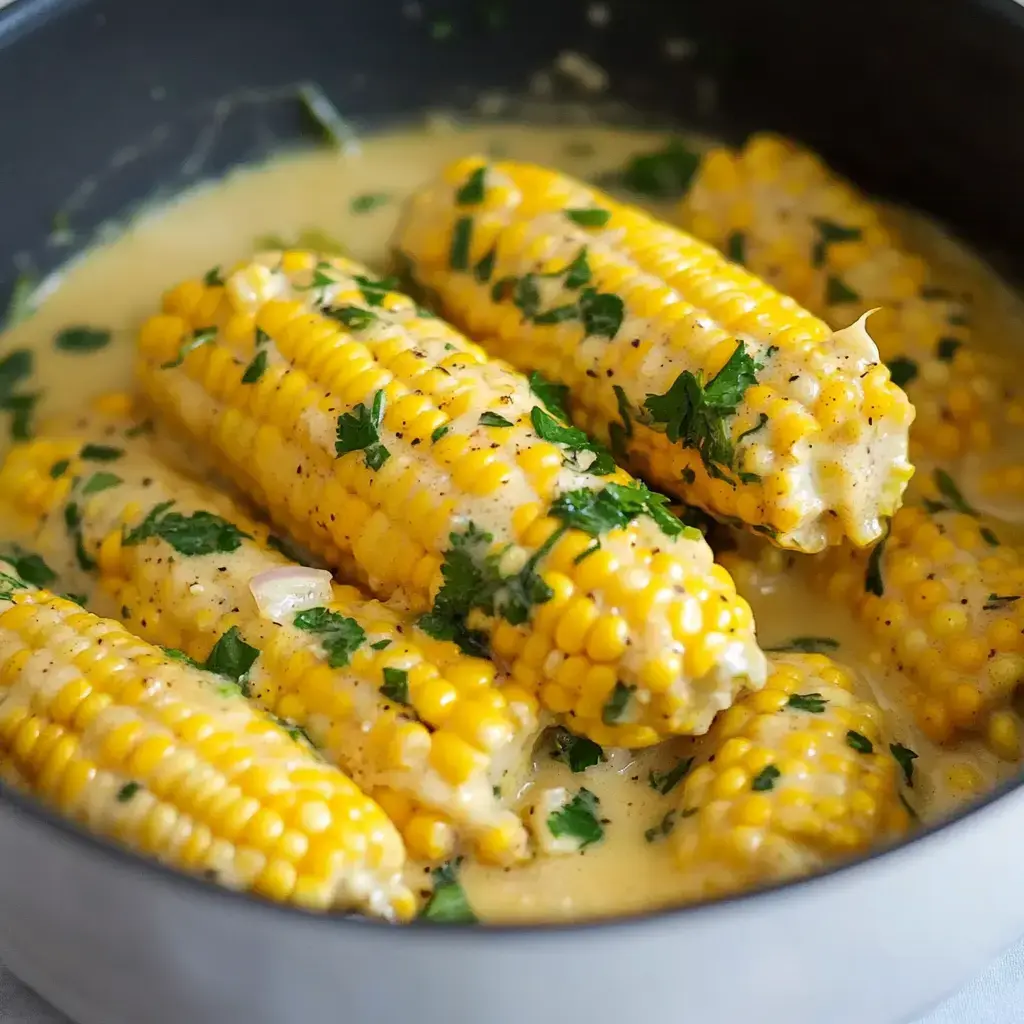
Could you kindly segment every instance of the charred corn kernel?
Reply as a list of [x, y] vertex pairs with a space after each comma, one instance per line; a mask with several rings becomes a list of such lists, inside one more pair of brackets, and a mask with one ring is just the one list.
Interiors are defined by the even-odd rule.
[[[0, 732], [0, 763], [10, 764], [26, 788], [88, 828], [187, 872], [211, 876], [229, 888], [250, 889], [276, 902], [295, 903], [297, 886], [318, 888], [317, 909], [349, 909], [397, 920], [411, 917], [415, 900], [400, 878], [405, 856], [402, 840], [382, 809], [338, 769], [320, 762], [313, 752], [290, 736], [287, 729], [253, 707], [237, 692], [226, 694], [222, 679], [163, 654], [113, 623], [82, 612], [76, 604], [17, 583], [13, 567], [0, 562], [5, 588], [0, 594], [0, 666], [14, 670], [0, 672], [0, 721], [18, 709], [23, 713], [17, 734]], [[298, 778], [312, 771], [329, 802], [324, 804], [333, 837], [326, 848], [335, 855], [326, 871], [306, 856], [308, 841], [281, 845], [282, 819], [239, 787], [241, 776], [255, 766], [275, 780], [296, 809], [309, 799]], [[207, 758], [202, 747], [167, 719], [169, 707], [205, 714], [236, 755], [228, 767]], [[70, 725], [67, 704], [72, 693], [84, 702], [90, 686], [109, 700], [86, 730]], [[78, 666], [82, 656], [97, 646], [120, 663], [119, 673], [103, 675]], [[222, 800], [197, 802], [186, 793], [190, 782], [200, 776], [219, 785]], [[121, 698], [127, 688], [144, 679], [143, 696], [127, 705]], [[67, 680], [55, 696], [54, 679]]]
[[[742, 687], [759, 688], [765, 663], [729, 576], [716, 570], [704, 538], [658, 512], [659, 502], [620, 470], [596, 444], [549, 415], [526, 377], [487, 357], [479, 347], [346, 259], [322, 260], [290, 272], [272, 252], [254, 260], [270, 274], [261, 294], [227, 281], [224, 317], [248, 313], [265, 337], [266, 366], [258, 382], [242, 384], [246, 355], [221, 331], [174, 366], [176, 347], [199, 326], [184, 317], [176, 336], [161, 315], [141, 329], [138, 378], [160, 413], [212, 451], [219, 465], [288, 532], [334, 567], [353, 574], [377, 594], [429, 616], [420, 622], [433, 636], [456, 637], [468, 651], [490, 647], [518, 685], [553, 710], [573, 716], [573, 730], [610, 743], [651, 743], [670, 735], [702, 732]], [[553, 684], [563, 655], [603, 666], [623, 685], [619, 695]], [[621, 526], [588, 519], [579, 506], [606, 490], [617, 504], [637, 493], [647, 508]], [[707, 602], [680, 629], [667, 599], [677, 588], [707, 595]], [[412, 436], [408, 418], [435, 424], [426, 436]], [[676, 658], [668, 674], [660, 670], [666, 649]], [[459, 566], [469, 572], [470, 586], [458, 586]], [[653, 664], [658, 688], [646, 688]]]
[[[967, 300], [942, 285], [936, 272], [908, 248], [884, 210], [808, 151], [783, 138], [755, 135], [741, 151], [715, 147], [704, 157], [679, 208], [679, 223], [794, 299], [838, 330], [869, 310], [881, 308], [870, 320], [871, 332], [894, 378], [905, 390], [918, 411], [909, 449], [913, 457], [949, 459], [989, 448], [992, 435], [1001, 436], [1013, 425], [1021, 394], [1012, 368], [1003, 357], [977, 351]], [[778, 154], [778, 174], [769, 180], [758, 175], [750, 156], [762, 145], [771, 145]], [[729, 214], [739, 200], [753, 212], [741, 231], [734, 230]], [[727, 176], [718, 170], [727, 164], [731, 169]]]
[[[740, 521], [784, 547], [814, 552], [847, 538], [863, 546], [881, 536], [883, 519], [894, 513], [912, 470], [906, 455], [913, 408], [891, 380], [863, 323], [836, 331], [704, 243], [582, 183], [540, 167], [472, 158], [457, 161], [410, 200], [393, 242], [405, 268], [440, 301], [444, 315], [519, 369], [554, 375], [570, 386], [574, 414], [652, 484], [716, 515]], [[711, 415], [715, 426], [694, 422], [687, 389], [710, 387], [717, 374], [735, 390], [736, 400]], [[483, 173], [483, 194], [477, 203], [461, 203], [462, 187]], [[747, 203], [731, 220], [745, 224], [757, 211]], [[468, 239], [469, 258], [451, 259], [463, 239]], [[477, 233], [493, 240], [485, 251], [475, 239]]]
[[1015, 692], [1024, 677], [1024, 657], [1019, 647], [1024, 621], [1024, 564], [1019, 549], [1001, 542], [976, 516], [908, 505], [894, 516], [889, 536], [869, 553], [840, 549], [816, 557], [808, 569], [815, 586], [832, 600], [852, 610], [872, 630], [879, 660], [906, 675], [914, 689], [913, 709], [922, 729], [937, 742], [951, 742], [966, 734], [979, 733], [1000, 756], [1018, 758], [1017, 714], [1012, 710]]
[[[771, 658], [768, 683], [762, 693], [744, 697], [718, 719], [707, 736], [689, 741], [697, 763], [680, 787], [676, 823], [670, 838], [688, 899], [705, 898], [748, 889], [815, 872], [899, 836], [908, 826], [908, 816], [899, 801], [899, 769], [877, 727], [879, 709], [856, 700], [851, 673], [823, 656], [785, 655]], [[799, 761], [788, 754], [794, 746], [805, 754]], [[767, 694], [778, 698], [766, 703]]]
[[[124, 421], [103, 421], [92, 434], [58, 440], [39, 439], [11, 451], [0, 470], [0, 506], [23, 520], [36, 548], [56, 562], [74, 563], [76, 543], [97, 568], [101, 600], [147, 640], [180, 649], [200, 663], [210, 657], [216, 641], [234, 631], [255, 659], [246, 669], [246, 691], [252, 700], [305, 734], [329, 758], [375, 796], [397, 790], [447, 827], [507, 863], [527, 856], [527, 836], [516, 813], [494, 795], [493, 787], [507, 777], [524, 778], [539, 725], [535, 716], [511, 711], [491, 665], [420, 633], [409, 618], [363, 596], [357, 589], [320, 580], [318, 594], [298, 607], [262, 610], [256, 598], [263, 573], [281, 578], [287, 594], [289, 572], [305, 572], [269, 547], [266, 528], [248, 519], [229, 499], [177, 474], [155, 458], [144, 440], [118, 439], [117, 484], [98, 488], [82, 451]], [[89, 676], [57, 693], [53, 712], [62, 723], [86, 698], [74, 686], [121, 670], [116, 662], [108, 673], [102, 660], [92, 663]], [[115, 758], [131, 755], [144, 767], [161, 759], [159, 750], [113, 732], [106, 742], [121, 744]], [[431, 749], [453, 737], [469, 748], [461, 773], [449, 769], [449, 758], [433, 759]], [[179, 725], [198, 744], [215, 735], [213, 724], [197, 714]], [[48, 473], [55, 453], [69, 460], [67, 476], [77, 482], [69, 489]], [[76, 532], [45, 529], [44, 518], [62, 523], [70, 507], [78, 509]], [[422, 822], [415, 840], [406, 838], [418, 853], [426, 848]], [[93, 590], [89, 571], [68, 585]], [[100, 647], [76, 655], [76, 665], [94, 657]], [[434, 732], [406, 720], [415, 717], [429, 724]], [[376, 752], [393, 751], [393, 760], [385, 762]], [[137, 699], [124, 688], [121, 703]]]

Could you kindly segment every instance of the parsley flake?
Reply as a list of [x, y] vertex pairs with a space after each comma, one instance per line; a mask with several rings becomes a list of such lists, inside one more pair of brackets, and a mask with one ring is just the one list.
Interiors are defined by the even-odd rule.
[[886, 364], [890, 372], [892, 383], [898, 387], [903, 388], [917, 378], [919, 371], [918, 363], [907, 357], [900, 356], [893, 359]]
[[122, 803], [126, 803], [132, 800], [133, 798], [142, 788], [141, 784], [134, 781], [130, 781], [122, 786], [118, 791], [116, 797], [117, 802]]
[[614, 725], [623, 720], [632, 696], [636, 688], [618, 680], [602, 710], [602, 722], [606, 725]]
[[914, 761], [920, 756], [914, 751], [898, 742], [890, 743], [889, 748], [891, 754], [903, 771], [905, 782], [908, 787], [913, 788]]
[[0, 560], [5, 561], [11, 565], [19, 578], [27, 583], [37, 587], [47, 587], [57, 579], [57, 573], [51, 569], [40, 555], [26, 551], [18, 545], [12, 545], [6, 549], [0, 549]]
[[794, 652], [828, 654], [838, 649], [840, 643], [833, 638], [812, 636], [800, 636], [792, 638], [777, 646], [763, 648], [767, 652]]
[[237, 626], [232, 626], [216, 642], [202, 667], [207, 671], [224, 677], [238, 685], [244, 695], [248, 697], [248, 674], [260, 654], [259, 650], [244, 641]]
[[575, 209], [566, 209], [565, 214], [568, 219], [579, 226], [588, 227], [604, 227], [612, 217], [610, 211], [598, 208], [577, 208]]
[[369, 410], [363, 403], [356, 405], [352, 412], [340, 415], [337, 422], [336, 452], [339, 457], [350, 452], [363, 451], [365, 464], [369, 469], [378, 470], [389, 459], [390, 453], [380, 441], [380, 430], [385, 404], [385, 395], [382, 388], [374, 394]]
[[134, 546], [152, 538], [157, 538], [166, 542], [177, 552], [187, 557], [229, 553], [237, 550], [244, 539], [252, 539], [250, 535], [241, 531], [232, 523], [205, 510], [196, 511], [190, 515], [170, 511], [175, 502], [171, 500], [156, 505], [136, 527], [124, 533], [122, 543], [126, 546]]
[[419, 915], [421, 919], [436, 923], [453, 924], [473, 924], [478, 920], [470, 905], [465, 892], [458, 878], [457, 870], [459, 861], [453, 863], [448, 862], [433, 871], [434, 890], [430, 898]]
[[225, 283], [224, 279], [222, 275], [220, 266], [215, 266], [207, 271], [204, 275], [203, 282], [206, 287], [223, 287]]
[[725, 254], [730, 261], [743, 265], [745, 262], [745, 249], [746, 239], [744, 234], [739, 231], [735, 231], [729, 235], [726, 243]]
[[54, 343], [56, 349], [66, 352], [83, 353], [90, 353], [103, 349], [111, 340], [111, 330], [80, 325], [64, 328], [55, 336]]
[[391, 195], [388, 193], [364, 193], [351, 198], [349, 205], [350, 212], [354, 214], [362, 214], [370, 212], [383, 206], [391, 201]]
[[686, 526], [668, 510], [669, 498], [649, 490], [638, 480], [626, 484], [610, 483], [600, 490], [580, 489], [564, 493], [552, 505], [548, 513], [566, 524], [596, 537], [613, 529], [625, 526], [641, 515], [650, 517], [667, 536], [674, 537], [683, 534], [694, 540], [700, 532]]
[[397, 279], [393, 277], [378, 279], [367, 277], [363, 275], [352, 275], [354, 280], [365, 302], [372, 307], [381, 307], [387, 295], [398, 287], [399, 283]]
[[591, 271], [588, 260], [586, 247], [583, 247], [569, 265], [564, 270], [564, 284], [567, 289], [576, 290], [590, 283], [591, 278]]
[[70, 465], [70, 459], [62, 459], [54, 463], [49, 470], [49, 474], [52, 479], [58, 479], [64, 476]]
[[603, 749], [596, 743], [588, 738], [575, 735], [563, 727], [557, 727], [553, 732], [553, 746], [552, 758], [567, 764], [573, 773], [579, 773], [604, 761], [605, 757]]
[[826, 301], [828, 305], [833, 305], [857, 302], [860, 298], [859, 294], [848, 286], [837, 276], [830, 275], [826, 282]]
[[805, 694], [791, 694], [787, 701], [787, 706], [793, 709], [815, 714], [824, 713], [827, 699], [822, 697], [819, 691]]
[[756, 792], [763, 792], [773, 790], [777, 779], [781, 777], [781, 771], [774, 765], [767, 765], [758, 772], [751, 782], [751, 789]]
[[666, 795], [674, 789], [690, 771], [695, 759], [691, 756], [682, 758], [677, 762], [675, 766], [666, 772], [651, 770], [648, 775], [648, 783], [650, 787], [662, 795]]
[[531, 422], [535, 433], [540, 438], [551, 443], [561, 445], [573, 453], [587, 452], [592, 453], [595, 457], [588, 466], [588, 472], [597, 476], [605, 476], [615, 471], [615, 464], [609, 452], [579, 429], [559, 422], [538, 406], [531, 410]]
[[936, 469], [933, 474], [934, 484], [951, 509], [961, 513], [973, 516], [978, 516], [979, 512], [966, 501], [957, 485], [949, 473], [942, 469]]
[[621, 173], [621, 183], [626, 189], [639, 195], [665, 199], [681, 197], [687, 190], [700, 165], [701, 159], [700, 154], [690, 149], [679, 140], [673, 139], [658, 151], [634, 156]]
[[872, 742], [862, 734], [854, 730], [848, 730], [846, 734], [846, 740], [848, 745], [858, 753], [867, 754], [873, 753], [874, 748]]
[[488, 427], [501, 428], [506, 428], [514, 426], [513, 422], [498, 414], [490, 411], [486, 411], [479, 416], [479, 425]]
[[469, 258], [473, 224], [473, 219], [469, 217], [461, 217], [456, 222], [453, 229], [451, 244], [449, 252], [449, 265], [452, 270], [463, 271], [467, 270], [469, 266]]
[[464, 183], [460, 186], [455, 195], [456, 204], [460, 206], [471, 206], [480, 204], [485, 199], [485, 186], [486, 166], [482, 165], [471, 172]]
[[675, 827], [678, 812], [674, 810], [669, 810], [656, 825], [644, 831], [644, 836], [646, 843], [653, 843], [662, 840], [671, 834]]
[[217, 335], [217, 327], [208, 327], [193, 331], [191, 335], [181, 342], [175, 358], [161, 365], [161, 369], [169, 369], [181, 366], [189, 354], [201, 347], [214, 341]]
[[879, 597], [884, 595], [884, 582], [882, 574], [882, 561], [885, 547], [889, 537], [889, 527], [888, 524], [882, 537], [871, 551], [868, 560], [865, 575], [865, 591]]
[[585, 788], [581, 788], [574, 798], [548, 816], [547, 825], [550, 832], [555, 838], [567, 837], [577, 840], [581, 850], [592, 844], [601, 840], [604, 836], [604, 827], [598, 816], [599, 800], [594, 794]]
[[114, 474], [107, 472], [98, 472], [90, 476], [83, 486], [81, 492], [83, 496], [95, 494], [112, 488], [119, 485], [123, 482], [122, 478]]
[[734, 414], [747, 389], [756, 384], [759, 365], [747, 352], [743, 343], [739, 342], [732, 355], [715, 376], [705, 386], [702, 372], [682, 371], [668, 391], [661, 395], [648, 394], [644, 404], [654, 426], [662, 426], [670, 442], [682, 441], [683, 446], [696, 449], [710, 474], [715, 466], [733, 468], [734, 449], [726, 427], [726, 419]]
[[124, 450], [114, 447], [102, 445], [91, 444], [87, 444], [81, 449], [80, 458], [87, 461], [104, 462], [111, 462], [121, 458], [124, 454]]
[[604, 337], [613, 340], [621, 326], [625, 311], [624, 302], [620, 296], [609, 293], [601, 293], [591, 287], [586, 287], [581, 293], [579, 301], [579, 311], [587, 336]]
[[497, 253], [496, 245], [494, 246], [473, 266], [473, 273], [476, 280], [482, 284], [488, 282], [492, 276]]
[[323, 607], [315, 607], [297, 613], [293, 621], [294, 627], [317, 636], [328, 657], [328, 665], [332, 668], [340, 668], [349, 664], [351, 657], [366, 639], [365, 631], [355, 620]]
[[396, 668], [386, 667], [382, 670], [384, 682], [380, 689], [380, 693], [388, 699], [403, 705], [410, 705], [408, 678], [408, 671]]
[[560, 383], [547, 380], [541, 373], [534, 371], [529, 376], [529, 384], [531, 392], [539, 399], [549, 413], [562, 420], [567, 422], [569, 418], [567, 407], [569, 392], [568, 386]]

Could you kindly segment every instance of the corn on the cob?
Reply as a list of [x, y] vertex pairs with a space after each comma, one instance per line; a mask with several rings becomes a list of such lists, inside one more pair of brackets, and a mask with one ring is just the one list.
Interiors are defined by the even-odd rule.
[[[246, 669], [247, 692], [259, 705], [306, 731], [315, 745], [379, 800], [400, 827], [413, 856], [431, 860], [448, 856], [457, 831], [472, 841], [482, 859], [508, 863], [527, 855], [527, 832], [509, 805], [527, 771], [538, 728], [535, 699], [514, 685], [501, 690], [491, 663], [463, 655], [454, 645], [421, 635], [410, 619], [362, 596], [356, 589], [323, 582], [303, 606], [261, 611], [253, 588], [300, 568], [267, 546], [267, 528], [248, 519], [229, 499], [181, 476], [154, 459], [145, 443], [122, 438], [113, 447], [106, 431], [72, 437], [45, 438], [13, 448], [0, 472], [0, 500], [20, 517], [33, 546], [58, 563], [79, 562], [95, 572], [121, 618], [148, 640], [183, 651], [199, 662], [209, 659], [216, 638], [234, 635], [256, 660]], [[108, 460], [98, 467], [95, 455], [105, 452]]]
[[380, 807], [337, 769], [326, 764], [276, 722], [256, 710], [220, 678], [191, 667], [134, 637], [115, 622], [92, 616], [73, 603], [23, 584], [10, 565], [0, 562], [0, 760], [9, 779], [83, 825], [183, 871], [215, 878], [223, 885], [313, 909], [353, 909], [388, 918], [408, 918], [414, 909], [414, 897], [400, 880], [405, 854], [401, 838]]
[[922, 730], [936, 742], [947, 743], [966, 733], [980, 733], [998, 755], [1015, 761], [1021, 757], [1021, 725], [1011, 703], [1024, 674], [1024, 567], [1018, 549], [1000, 542], [997, 534], [974, 516], [947, 508], [930, 498], [926, 507], [903, 507], [892, 520], [890, 535], [868, 554], [837, 550], [815, 560], [810, 567], [814, 583], [834, 604], [852, 610], [871, 632], [880, 661], [903, 673], [913, 686], [909, 703]]
[[538, 167], [469, 158], [450, 165], [437, 182], [412, 197], [393, 242], [413, 278], [436, 296], [445, 315], [520, 368], [542, 372], [569, 385], [580, 425], [604, 439], [642, 475], [659, 487], [726, 520], [737, 520], [787, 547], [813, 552], [847, 537], [862, 546], [880, 536], [883, 519], [894, 511], [912, 471], [907, 459], [907, 433], [914, 411], [890, 377], [862, 324], [834, 334], [825, 324], [706, 245], [571, 178]]
[[855, 699], [850, 672], [822, 655], [772, 656], [768, 681], [763, 691], [743, 698], [719, 717], [708, 736], [694, 743], [697, 765], [686, 778], [677, 807], [667, 825], [677, 861], [685, 873], [685, 897], [707, 898], [808, 874], [862, 853], [872, 846], [895, 839], [908, 828], [909, 814], [900, 799], [899, 767], [880, 734], [881, 713], [875, 705]]
[[914, 404], [918, 415], [911, 436], [911, 457], [954, 458], [971, 451], [987, 451], [1004, 424], [1024, 425], [1024, 397], [994, 355], [982, 353], [973, 345], [968, 299], [940, 287], [926, 261], [909, 251], [887, 224], [881, 209], [806, 149], [772, 135], [754, 135], [740, 151], [714, 147], [703, 158], [678, 211], [683, 226], [793, 297], [834, 327], [844, 326], [874, 307], [881, 307], [868, 321], [883, 358]]
[[309, 549], [367, 582], [376, 593], [429, 613], [422, 622], [433, 635], [457, 638], [466, 649], [490, 647], [520, 685], [596, 742], [645, 747], [672, 733], [701, 733], [743, 685], [757, 689], [763, 682], [764, 660], [755, 643], [750, 613], [700, 535], [666, 513], [661, 499], [616, 469], [608, 455], [543, 407], [553, 394], [497, 362], [488, 361], [478, 347], [349, 260], [293, 251], [263, 254], [230, 274], [224, 288], [190, 280], [165, 296], [165, 314], [151, 318], [141, 330], [138, 375], [159, 412], [211, 447], [221, 467]]

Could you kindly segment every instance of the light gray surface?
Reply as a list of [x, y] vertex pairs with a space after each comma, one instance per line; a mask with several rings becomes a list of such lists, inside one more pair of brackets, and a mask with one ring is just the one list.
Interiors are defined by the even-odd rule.
[[[1019, 1024], [1024, 1014], [1024, 942], [1004, 955], [978, 978], [932, 1013], [921, 1019], [917, 1024]], [[68, 1020], [24, 986], [0, 964], [0, 1023], [5, 1024], [69, 1024]]]

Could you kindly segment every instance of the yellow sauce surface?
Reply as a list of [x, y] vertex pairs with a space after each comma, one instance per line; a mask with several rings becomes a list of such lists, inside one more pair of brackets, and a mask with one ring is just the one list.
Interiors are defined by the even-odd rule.
[[[441, 131], [421, 130], [366, 139], [354, 154], [323, 151], [287, 156], [193, 192], [136, 219], [115, 240], [86, 254], [44, 285], [37, 312], [3, 336], [0, 353], [28, 347], [37, 355], [33, 389], [43, 393], [36, 415], [37, 431], [52, 416], [74, 415], [101, 393], [131, 388], [135, 331], [172, 283], [247, 256], [267, 235], [293, 242], [312, 227], [339, 241], [352, 257], [380, 268], [403, 198], [453, 159], [477, 151], [554, 166], [585, 179], [622, 165], [632, 153], [660, 146], [663, 137], [651, 132], [623, 132], [610, 129], [500, 126]], [[474, 910], [485, 921], [575, 919], [649, 909], [677, 902], [678, 876], [667, 843], [646, 841], [645, 831], [656, 826], [673, 803], [648, 785], [649, 772], [676, 762], [672, 743], [641, 754], [610, 750], [608, 763], [574, 776], [544, 748], [538, 754], [531, 787], [585, 785], [600, 798], [606, 839], [573, 856], [543, 857], [511, 870], [464, 863], [461, 876]], [[984, 791], [1014, 770], [973, 741], [961, 742], [954, 751], [940, 751], [927, 741], [901, 711], [903, 680], [873, 665], [863, 633], [843, 609], [827, 607], [788, 572], [782, 552], [741, 574], [736, 584], [754, 607], [760, 644], [767, 649], [794, 636], [826, 636], [840, 642], [834, 657], [857, 671], [867, 696], [877, 701], [887, 717], [887, 732], [918, 752], [915, 808], [924, 820], [933, 820], [975, 794], [964, 782], [973, 767]], [[958, 286], [974, 292], [979, 336], [1010, 344], [1021, 335], [1021, 314], [1016, 300], [983, 265], [921, 220], [904, 218], [916, 240]], [[111, 329], [114, 339], [105, 349], [88, 355], [57, 351], [52, 342], [58, 331], [76, 323]], [[430, 891], [430, 867], [410, 866], [410, 879], [417, 890]], [[350, 200], [369, 194], [387, 197], [371, 210], [357, 213]], [[0, 521], [0, 541], [17, 540], [12, 527]], [[1023, 509], [1005, 506], [997, 511], [1011, 522]]]

